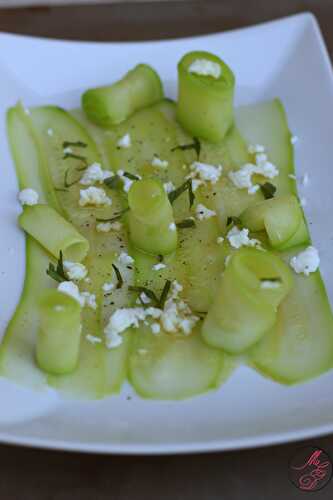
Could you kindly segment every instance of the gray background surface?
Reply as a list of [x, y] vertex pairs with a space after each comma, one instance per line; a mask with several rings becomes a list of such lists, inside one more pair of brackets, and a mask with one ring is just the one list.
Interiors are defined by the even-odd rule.
[[[310, 493], [297, 490], [288, 479], [288, 463], [300, 447], [308, 444], [321, 447], [333, 458], [333, 435], [305, 442], [252, 450], [213, 454], [157, 457], [128, 457], [85, 455], [29, 449], [0, 445], [0, 500], [135, 500], [292, 500], [310, 498], [317, 500], [333, 500], [333, 481], [320, 491]], [[70, 39], [101, 40], [138, 40], [185, 36], [237, 28], [308, 10], [316, 15], [323, 31], [331, 56], [333, 52], [333, 0], [263, 0], [203, 1], [191, 2], [186, 0], [181, 2], [174, 1], [147, 3], [60, 7], [43, 7], [24, 9], [0, 9], [0, 31], [4, 31]]]

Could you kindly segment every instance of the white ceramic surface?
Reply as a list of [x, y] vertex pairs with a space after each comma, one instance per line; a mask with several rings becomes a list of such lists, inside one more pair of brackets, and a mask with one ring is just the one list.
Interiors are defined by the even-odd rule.
[[[329, 59], [315, 19], [308, 13], [281, 20], [241, 30], [188, 39], [138, 43], [84, 43], [49, 40], [0, 34], [0, 216], [1, 226], [0, 249], [0, 338], [19, 298], [24, 276], [24, 239], [15, 222], [19, 208], [16, 201], [17, 187], [13, 165], [8, 148], [5, 130], [5, 110], [20, 98], [28, 105], [51, 103], [71, 107], [78, 106], [81, 89], [94, 85], [107, 83], [121, 76], [137, 62], [152, 63], [166, 83], [167, 94], [175, 98], [176, 63], [186, 51], [200, 49], [219, 53], [231, 65], [237, 76], [237, 104], [247, 103], [279, 96], [285, 104], [292, 130], [300, 137], [296, 148], [297, 173], [310, 172], [311, 179], [305, 194], [308, 202], [306, 210], [315, 244], [319, 247], [322, 259], [322, 269], [332, 304], [333, 292], [333, 227], [331, 215], [333, 211], [332, 139], [333, 81]], [[313, 381], [296, 387], [286, 388], [263, 378], [248, 368], [242, 366], [219, 391], [182, 402], [161, 402], [141, 400], [126, 386], [121, 395], [94, 402], [60, 400], [53, 390], [35, 393], [0, 378], [0, 441], [38, 446], [86, 451], [122, 453], [164, 453], [230, 449], [263, 445], [308, 437], [333, 431], [333, 399], [331, 395], [333, 371]]]

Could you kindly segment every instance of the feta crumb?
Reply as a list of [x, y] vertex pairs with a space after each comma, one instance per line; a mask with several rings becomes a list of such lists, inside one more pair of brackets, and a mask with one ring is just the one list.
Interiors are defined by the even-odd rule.
[[169, 224], [169, 229], [172, 231], [176, 231], [176, 224], [173, 222]]
[[114, 289], [114, 284], [110, 282], [105, 282], [102, 287], [102, 290], [106, 293], [107, 293]]
[[141, 308], [123, 308], [115, 311], [111, 316], [107, 325], [104, 330], [106, 337], [106, 344], [108, 348], [113, 348], [119, 346], [122, 342], [122, 338], [120, 334], [130, 327], [139, 328], [139, 321], [144, 321], [146, 317], [145, 309]]
[[294, 145], [298, 142], [299, 138], [295, 135], [293, 135], [290, 140], [292, 145]]
[[244, 246], [254, 247], [260, 245], [259, 241], [255, 239], [250, 239], [248, 235], [249, 235], [249, 231], [246, 227], [240, 230], [237, 226], [233, 226], [227, 235], [227, 238], [229, 242], [232, 247], [238, 249]]
[[292, 174], [288, 174], [288, 177], [294, 180], [298, 179], [296, 177], [296, 175]]
[[188, 72], [191, 73], [203, 76], [210, 76], [216, 79], [220, 78], [222, 73], [222, 69], [220, 64], [206, 59], [195, 59], [188, 68]]
[[156, 167], [164, 169], [168, 167], [169, 163], [169, 162], [165, 160], [161, 160], [159, 157], [155, 156], [154, 157], [151, 163], [151, 165], [154, 167]]
[[248, 189], [248, 194], [252, 194], [251, 195], [256, 193], [260, 188], [260, 185], [256, 184], [252, 186]]
[[264, 153], [265, 151], [265, 147], [262, 145], [257, 144], [255, 145], [249, 145], [248, 148], [248, 152], [251, 154]]
[[122, 227], [122, 223], [117, 221], [113, 222], [101, 222], [96, 225], [96, 228], [97, 232], [104, 232], [106, 233], [111, 231], [112, 230], [116, 231], [120, 231]]
[[212, 210], [209, 209], [202, 204], [198, 204], [196, 207], [196, 215], [197, 219], [201, 221], [207, 219], [211, 217], [216, 216], [216, 212]]
[[80, 191], [80, 196], [79, 205], [83, 207], [88, 205], [97, 206], [111, 206], [112, 202], [111, 198], [106, 195], [104, 189], [92, 186], [88, 188]]
[[91, 283], [91, 278], [90, 277], [86, 277], [84, 280], [84, 282], [89, 283]]
[[81, 296], [84, 300], [84, 305], [94, 310], [96, 310], [97, 309], [96, 296], [95, 294], [92, 294], [88, 292], [83, 292], [82, 291]]
[[290, 265], [294, 270], [298, 274], [302, 273], [307, 276], [311, 273], [316, 271], [319, 267], [320, 261], [318, 250], [313, 246], [309, 246], [307, 249], [292, 257], [290, 261]]
[[280, 287], [281, 285], [282, 284], [278, 281], [268, 280], [262, 280], [260, 284], [260, 288], [265, 289], [276, 289]]
[[57, 289], [61, 292], [70, 296], [76, 300], [78, 301], [82, 308], [84, 306], [85, 300], [81, 295], [78, 287], [74, 282], [70, 281], [64, 281], [59, 284]]
[[123, 137], [118, 140], [117, 145], [117, 146], [121, 148], [126, 148], [124, 149], [131, 147], [131, 139], [130, 134], [126, 133]]
[[138, 352], [139, 355], [146, 355], [148, 352], [148, 350], [143, 348], [139, 348], [137, 352]]
[[302, 184], [304, 187], [308, 185], [309, 181], [309, 177], [308, 173], [305, 173], [302, 178]]
[[69, 280], [74, 281], [79, 281], [83, 279], [87, 276], [88, 272], [87, 268], [82, 264], [81, 263], [77, 263], [66, 260], [63, 263], [64, 269]]
[[[117, 174], [121, 179], [123, 183], [123, 188], [126, 193], [128, 192], [130, 188], [134, 181], [131, 179], [130, 179], [124, 175], [124, 171], [121, 169], [120, 168], [117, 172]], [[138, 175], [137, 174], [138, 179], [141, 179], [142, 177]]]
[[118, 258], [118, 260], [120, 263], [125, 265], [132, 264], [134, 263], [134, 259], [125, 252], [121, 252], [121, 253]]
[[154, 265], [153, 264], [152, 270], [157, 271], [158, 271], [167, 267], [164, 263], [160, 262], [161, 263], [158, 263]]
[[305, 207], [307, 205], [307, 201], [305, 197], [303, 197], [300, 199], [300, 203], [301, 207]]
[[22, 206], [26, 205], [31, 206], [38, 204], [39, 196], [38, 194], [34, 189], [28, 188], [25, 189], [21, 190], [18, 196], [18, 199]]
[[169, 193], [176, 189], [174, 184], [170, 181], [168, 182], [163, 184], [164, 188], [166, 193]]
[[224, 241], [224, 237], [220, 236], [219, 236], [216, 241], [217, 241], [217, 244], [222, 244]]
[[159, 323], [152, 323], [151, 326], [152, 333], [155, 335], [159, 333], [160, 333], [161, 328]]
[[95, 162], [89, 166], [88, 166], [80, 180], [80, 184], [85, 185], [92, 185], [96, 183], [102, 183], [105, 179], [114, 176], [111, 172], [103, 170], [100, 164]]
[[192, 191], [195, 192], [196, 192], [196, 191], [200, 186], [204, 184], [204, 182], [202, 180], [198, 179], [193, 179], [192, 177]]
[[66, 154], [72, 154], [73, 152], [72, 148], [70, 147], [66, 147], [63, 149], [63, 153]]
[[214, 184], [218, 181], [222, 173], [223, 167], [220, 165], [216, 166], [196, 161], [190, 165], [190, 170], [202, 181], [210, 182]]
[[145, 304], [149, 304], [151, 301], [151, 299], [143, 292], [141, 292], [140, 296], [139, 294], [139, 298], [141, 302], [141, 303]]
[[98, 337], [94, 336], [90, 334], [87, 334], [86, 337], [87, 341], [93, 344], [93, 345], [98, 344], [102, 342], [102, 339]]
[[47, 135], [48, 135], [52, 137], [54, 134], [54, 132], [52, 128], [49, 128], [47, 131]]
[[[272, 163], [267, 160], [267, 155], [261, 152], [262, 153], [257, 153], [255, 157], [256, 163], [247, 163], [237, 171], [232, 171], [228, 173], [229, 178], [237, 188], [242, 189], [246, 188], [249, 194], [254, 194], [259, 188], [252, 184], [252, 177], [254, 174], [258, 174], [270, 179], [272, 179], [278, 175], [279, 175], [279, 170]], [[251, 151], [254, 151], [254, 147], [252, 147]]]

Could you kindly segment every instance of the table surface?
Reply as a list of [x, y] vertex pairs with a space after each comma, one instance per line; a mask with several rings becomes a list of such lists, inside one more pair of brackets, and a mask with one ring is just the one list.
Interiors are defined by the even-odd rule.
[[[109, 499], [116, 500], [156, 500], [220, 500], [224, 498], [230, 500], [293, 500], [305, 498], [309, 493], [298, 490], [288, 479], [288, 462], [300, 446], [308, 445], [322, 447], [333, 459], [333, 435], [305, 442], [243, 451], [199, 455], [152, 457], [130, 457], [83, 455], [71, 453], [48, 451], [0, 445], [0, 500], [99, 500]], [[333, 54], [333, 0], [280, 0], [276, 2], [265, 0], [202, 1], [192, 2], [173, 2], [48, 8], [0, 9], [0, 31], [70, 39], [101, 40], [139, 40], [186, 36], [236, 28], [304, 11], [312, 11], [317, 17], [321, 26], [331, 55]], [[323, 490], [311, 493], [311, 498], [326, 500], [333, 498], [333, 480]]]

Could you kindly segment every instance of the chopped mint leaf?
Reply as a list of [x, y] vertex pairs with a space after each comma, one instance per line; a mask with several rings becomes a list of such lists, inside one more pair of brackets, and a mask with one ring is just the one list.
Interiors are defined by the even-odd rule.
[[180, 229], [189, 228], [195, 227], [196, 225], [194, 220], [190, 218], [188, 219], [184, 219], [183, 221], [176, 223], [176, 227]]
[[117, 279], [117, 284], [116, 288], [119, 289], [121, 288], [124, 282], [121, 274], [118, 268], [115, 264], [112, 264], [112, 266], [115, 272]]
[[50, 263], [48, 268], [46, 272], [51, 278], [60, 283], [64, 281], [68, 281], [68, 279], [65, 273], [63, 265], [63, 256], [62, 251], [60, 251], [59, 258], [57, 262], [57, 267], [54, 266], [54, 264]]
[[265, 198], [266, 199], [270, 199], [274, 197], [277, 188], [275, 186], [269, 182], [265, 182], [264, 184], [260, 185], [260, 188]]

